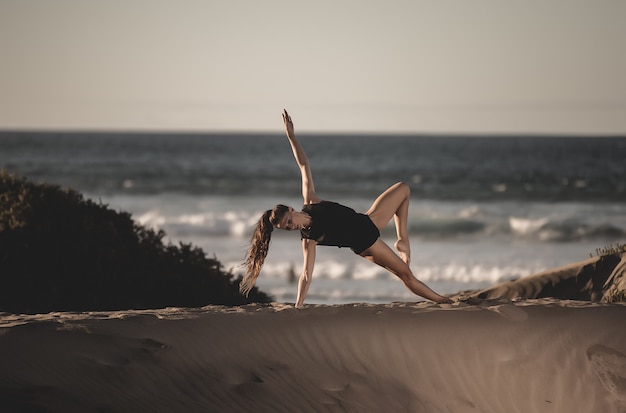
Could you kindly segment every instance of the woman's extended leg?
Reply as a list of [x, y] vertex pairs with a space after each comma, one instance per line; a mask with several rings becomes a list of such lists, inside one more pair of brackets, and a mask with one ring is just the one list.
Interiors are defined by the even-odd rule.
[[407, 264], [395, 254], [387, 244], [379, 238], [375, 243], [360, 255], [374, 263], [386, 269], [400, 278], [409, 290], [418, 295], [438, 303], [452, 303], [451, 300], [436, 293], [415, 277]]
[[410, 197], [410, 187], [405, 183], [399, 182], [389, 188], [376, 199], [366, 214], [369, 216], [380, 231], [388, 224], [393, 216], [397, 234], [397, 240], [394, 245], [403, 261], [408, 265], [410, 264], [410, 248], [408, 232], [408, 213]]

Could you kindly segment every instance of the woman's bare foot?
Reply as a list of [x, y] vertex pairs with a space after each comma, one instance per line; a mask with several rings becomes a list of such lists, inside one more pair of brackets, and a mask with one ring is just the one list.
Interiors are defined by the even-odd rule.
[[394, 246], [396, 250], [397, 250], [399, 254], [401, 259], [408, 265], [410, 265], [410, 246], [409, 242], [401, 239], [400, 239], [395, 242]]

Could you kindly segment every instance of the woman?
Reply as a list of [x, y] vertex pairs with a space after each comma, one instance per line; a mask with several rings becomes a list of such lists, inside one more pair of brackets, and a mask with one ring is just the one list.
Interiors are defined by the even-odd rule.
[[[438, 294], [416, 279], [409, 267], [410, 261], [410, 251], [407, 222], [410, 193], [409, 186], [401, 182], [392, 186], [380, 195], [365, 214], [360, 214], [349, 208], [339, 204], [323, 200], [317, 196], [307, 156], [296, 138], [292, 121], [286, 110], [282, 114], [286, 133], [301, 173], [304, 208], [299, 212], [290, 207], [279, 205], [265, 212], [257, 224], [245, 262], [247, 273], [240, 284], [240, 291], [246, 296], [254, 285], [268, 251], [271, 235], [274, 228], [291, 231], [299, 230], [301, 234], [304, 263], [302, 273], [299, 281], [296, 307], [302, 307], [312, 280], [317, 245], [325, 245], [349, 247], [357, 254], [386, 269], [401, 279], [413, 293], [438, 303], [451, 303], [451, 300]], [[380, 238], [380, 232], [393, 217], [396, 226], [397, 240], [394, 245], [400, 257]]]

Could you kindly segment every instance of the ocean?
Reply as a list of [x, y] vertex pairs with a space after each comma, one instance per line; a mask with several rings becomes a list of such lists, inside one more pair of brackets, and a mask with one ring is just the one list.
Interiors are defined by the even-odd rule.
[[[318, 196], [344, 204], [362, 212], [368, 209], [375, 197], [395, 182], [406, 181], [412, 189], [409, 223], [412, 251], [412, 269], [417, 277], [442, 294], [485, 287], [584, 259], [606, 245], [626, 239], [626, 137], [385, 135], [302, 134], [298, 136], [310, 159]], [[289, 145], [283, 134], [183, 133], [5, 132], [0, 132], [0, 167], [36, 182], [47, 182], [73, 188], [117, 210], [129, 211], [138, 223], [167, 232], [166, 241], [196, 244], [235, 274], [243, 273], [241, 265], [253, 227], [263, 211], [280, 202], [301, 209], [300, 176]], [[345, 248], [319, 247], [307, 303], [336, 304], [355, 302], [377, 303], [419, 300], [398, 279]], [[280, 302], [294, 302], [302, 261], [299, 232], [274, 231], [270, 251], [257, 285]], [[391, 246], [394, 241], [393, 221], [381, 235]]]

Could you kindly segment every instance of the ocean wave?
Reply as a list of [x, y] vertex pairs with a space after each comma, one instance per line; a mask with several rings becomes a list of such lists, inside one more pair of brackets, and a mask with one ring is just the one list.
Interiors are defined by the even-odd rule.
[[[515, 279], [533, 274], [545, 269], [541, 267], [530, 267], [526, 265], [491, 265], [476, 263], [467, 263], [451, 262], [438, 264], [420, 263], [412, 264], [413, 273], [418, 279], [428, 282], [452, 282], [461, 284], [474, 283], [495, 283]], [[352, 264], [347, 264], [343, 261], [329, 259], [321, 262], [316, 262], [314, 273], [316, 279], [330, 280], [339, 282], [344, 281], [368, 281], [397, 279], [386, 270], [367, 262]], [[288, 261], [281, 262], [267, 263], [262, 270], [262, 277], [291, 282], [299, 276], [300, 266]], [[240, 268], [241, 262], [232, 262], [230, 267], [236, 269]]]
[[[503, 237], [510, 239], [518, 239], [543, 242], [572, 242], [584, 239], [617, 239], [626, 235], [626, 230], [617, 223], [605, 221], [586, 222], [583, 214], [580, 218], [540, 217], [524, 217], [512, 215], [499, 217], [490, 216], [484, 213], [465, 209], [457, 213], [447, 216], [429, 218], [421, 216], [415, 217], [409, 222], [409, 232], [411, 236], [427, 240], [440, 240], [464, 238]], [[151, 209], [135, 216], [137, 222], [148, 227], [165, 230], [167, 234], [175, 238], [198, 237], [224, 237], [249, 238], [252, 233], [261, 214], [261, 211], [239, 210], [193, 212], [182, 211], [167, 213], [159, 209]], [[389, 224], [382, 232], [383, 236], [395, 236], [395, 227]], [[470, 214], [475, 215], [470, 218], [458, 215], [468, 216]]]
[[587, 238], [619, 238], [626, 235], [626, 231], [618, 226], [605, 222], [593, 224], [582, 222], [576, 219], [552, 220], [548, 218], [539, 218], [535, 219], [515, 217], [509, 217], [509, 223], [512, 233], [523, 238], [529, 238], [547, 242], [562, 242], [575, 241]]
[[509, 224], [511, 229], [513, 233], [518, 234], [523, 236], [537, 232], [547, 225], [550, 221], [546, 218], [532, 219], [527, 218], [513, 217], [509, 217]]
[[[556, 138], [524, 136], [489, 139], [478, 137], [405, 136], [373, 135], [360, 136], [304, 135], [302, 141], [314, 170], [317, 188], [332, 196], [374, 197], [391, 184], [401, 180], [410, 183], [414, 195], [423, 199], [464, 201], [508, 200], [618, 202], [626, 199], [625, 172], [626, 138], [600, 139], [596, 137]], [[218, 195], [299, 194], [300, 180], [291, 152], [282, 134], [261, 135], [247, 134], [142, 134], [86, 133], [0, 132], [0, 165], [12, 172], [17, 172], [34, 180], [42, 180], [101, 195], [132, 194], [138, 196], [171, 192], [193, 196]], [[597, 154], [602, 154], [602, 162], [596, 162]]]
[[[329, 303], [415, 301], [420, 299], [408, 290], [400, 280], [381, 268], [369, 263], [348, 267], [340, 261], [325, 262], [321, 267], [316, 264], [312, 286], [307, 297], [308, 303]], [[460, 291], [480, 289], [502, 282], [530, 275], [546, 269], [540, 266], [534, 267], [510, 265], [492, 266], [473, 264], [450, 263], [437, 265], [412, 265], [415, 276], [440, 293], [447, 294]], [[261, 290], [273, 296], [275, 300], [283, 302], [295, 302], [299, 267], [286, 263], [265, 266], [257, 283]]]
[[452, 237], [483, 232], [489, 223], [476, 220], [449, 218], [443, 218], [445, 219], [422, 220], [418, 220], [410, 223], [411, 234], [429, 237], [430, 236], [442, 238]]
[[157, 229], [163, 229], [170, 235], [176, 237], [202, 236], [206, 237], [217, 236], [247, 237], [251, 234], [251, 230], [256, 224], [258, 217], [257, 215], [239, 211], [215, 212], [187, 213], [172, 215], [168, 215], [159, 210], [155, 209], [146, 212], [135, 217], [135, 220], [142, 225]]

